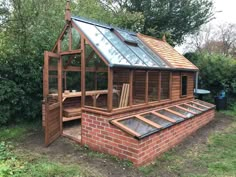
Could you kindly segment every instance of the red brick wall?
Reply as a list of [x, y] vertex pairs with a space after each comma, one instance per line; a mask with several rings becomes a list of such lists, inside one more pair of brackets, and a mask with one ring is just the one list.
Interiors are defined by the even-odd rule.
[[114, 126], [109, 123], [110, 117], [103, 116], [94, 114], [88, 112], [82, 113], [82, 144], [88, 146], [92, 149], [97, 151], [106, 153], [111, 154], [117, 156], [122, 159], [127, 159], [133, 162], [137, 166], [144, 165], [154, 160], [157, 156], [178, 144], [179, 143], [192, 133], [209, 122], [214, 118], [215, 110], [210, 110], [193, 118], [192, 118], [163, 130], [147, 137], [141, 140], [138, 140]]

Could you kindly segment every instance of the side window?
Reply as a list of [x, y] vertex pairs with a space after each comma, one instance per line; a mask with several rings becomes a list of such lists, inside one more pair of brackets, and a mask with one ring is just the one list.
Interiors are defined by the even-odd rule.
[[181, 76], [181, 96], [186, 96], [187, 94], [187, 76]]

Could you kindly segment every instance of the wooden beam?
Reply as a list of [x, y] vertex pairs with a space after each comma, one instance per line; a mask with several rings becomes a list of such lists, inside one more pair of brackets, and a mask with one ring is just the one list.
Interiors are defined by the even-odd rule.
[[113, 108], [113, 71], [109, 66], [108, 69], [108, 96], [107, 100], [108, 106], [108, 111], [111, 112]]
[[203, 109], [193, 106], [187, 103], [184, 104], [192, 108], [196, 109], [200, 111], [205, 111]]
[[74, 50], [61, 52], [60, 53], [61, 56], [66, 55], [71, 55], [80, 54], [82, 51], [82, 49], [76, 49], [78, 50]]
[[62, 57], [60, 57], [58, 61], [58, 101], [60, 105], [60, 134], [62, 134], [63, 127], [61, 126], [63, 126], [62, 123], [63, 122], [62, 119]]
[[148, 93], [149, 87], [148, 89], [149, 83], [148, 85], [149, 81], [149, 75], [148, 77], [149, 73], [147, 70], [145, 73], [146, 76], [145, 81], [145, 103], [148, 104]]
[[206, 108], [208, 109], [211, 108], [207, 106], [194, 101], [190, 101], [193, 103]]
[[198, 114], [194, 112], [185, 108], [178, 105], [175, 106], [178, 107], [178, 108], [193, 114], [195, 115]]
[[188, 117], [184, 115], [173, 110], [166, 108], [168, 109], [164, 109], [167, 110], [167, 111], [172, 113], [183, 118], [187, 118]]
[[135, 117], [136, 117], [142, 121], [154, 127], [159, 129], [164, 127], [162, 127], [162, 126], [145, 118], [139, 115], [135, 115]]
[[161, 118], [171, 122], [174, 123], [177, 121], [161, 114], [154, 111], [151, 112], [151, 113]]
[[44, 53], [44, 61], [43, 76], [43, 97], [46, 98], [49, 92], [49, 76], [48, 78], [49, 74], [49, 58], [48, 53], [46, 50]]
[[131, 129], [130, 129], [117, 121], [118, 120], [114, 120], [110, 122], [114, 123], [113, 124], [125, 131], [132, 135], [137, 137], [142, 136], [140, 134], [136, 132]]
[[169, 77], [169, 97], [172, 101], [172, 72], [170, 72]]
[[129, 92], [129, 106], [132, 106], [133, 104], [133, 70], [130, 70], [129, 73], [129, 83], [130, 87]]
[[85, 103], [85, 88], [86, 88], [85, 86], [86, 82], [85, 84], [86, 70], [86, 63], [85, 58], [86, 54], [85, 51], [86, 53], [85, 48], [85, 40], [82, 36], [81, 38], [81, 49], [82, 53], [81, 58], [81, 94], [82, 92], [81, 99], [81, 107], [84, 107]]
[[159, 72], [159, 76], [158, 83], [159, 81], [158, 90], [158, 101], [161, 101], [161, 85], [162, 87], [161, 80], [161, 71]]

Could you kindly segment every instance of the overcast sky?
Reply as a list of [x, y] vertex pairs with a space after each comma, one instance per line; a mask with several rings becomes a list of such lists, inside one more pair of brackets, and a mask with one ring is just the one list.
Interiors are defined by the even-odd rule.
[[[214, 2], [215, 10], [217, 13], [215, 15], [215, 19], [210, 22], [213, 25], [217, 25], [225, 23], [235, 23], [236, 25], [236, 0], [213, 0]], [[185, 48], [184, 44], [181, 46], [177, 46], [176, 49], [177, 50], [181, 53], [185, 52], [184, 49]]]

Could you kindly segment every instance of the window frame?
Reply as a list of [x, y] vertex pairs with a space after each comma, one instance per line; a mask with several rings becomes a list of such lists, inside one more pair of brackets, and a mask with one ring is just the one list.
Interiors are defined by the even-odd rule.
[[[181, 73], [181, 74], [180, 78], [181, 76], [180, 81], [180, 98], [187, 97], [188, 95], [188, 75], [184, 74]], [[186, 93], [187, 94], [183, 95], [183, 90], [182, 92], [183, 86], [183, 77], [186, 77]]]

